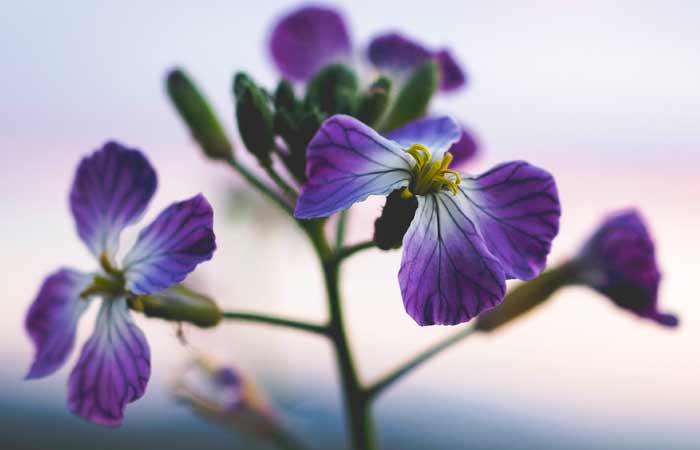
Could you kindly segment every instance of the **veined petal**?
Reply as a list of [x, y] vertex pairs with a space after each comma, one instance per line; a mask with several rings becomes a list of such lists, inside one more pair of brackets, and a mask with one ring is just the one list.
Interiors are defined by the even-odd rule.
[[78, 234], [98, 259], [103, 251], [112, 259], [118, 249], [119, 237], [122, 229], [138, 220], [142, 214], [156, 189], [157, 181], [156, 173], [148, 161], [140, 151], [128, 148], [116, 142], [107, 142], [103, 147], [89, 156], [83, 158], [76, 172], [70, 196], [71, 209], [76, 222]]
[[406, 312], [420, 325], [431, 325], [436, 324], [453, 325], [465, 322], [500, 303], [505, 295], [505, 274], [500, 262], [491, 255], [472, 221], [461, 208], [455, 197], [446, 195], [418, 196], [419, 205], [414, 219], [403, 241], [404, 250], [399, 275], [399, 281]]
[[412, 158], [404, 152], [400, 145], [385, 138], [369, 127], [356, 119], [343, 115], [335, 115], [325, 121], [309, 145], [307, 151], [307, 181], [303, 187], [295, 211], [295, 217], [302, 218], [325, 217], [349, 207], [353, 204], [364, 200], [371, 195], [385, 195], [398, 188], [408, 185], [413, 162]]
[[153, 222], [140, 232], [137, 241], [124, 258], [124, 267], [128, 290], [136, 294], [148, 294], [165, 289], [182, 281], [199, 263], [211, 259], [216, 246], [213, 228], [213, 212], [211, 206], [203, 195], [199, 194], [190, 199], [173, 204], [166, 208]]
[[31, 338], [36, 348], [35, 358], [26, 378], [30, 379], [43, 377], [51, 374], [61, 367], [69, 355], [74, 345], [77, 322], [89, 304], [88, 300], [80, 298], [80, 293], [92, 282], [92, 275], [69, 269], [60, 269], [47, 277], [44, 281], [36, 298], [29, 309], [25, 322], [25, 327]]
[[452, 145], [458, 142], [462, 135], [462, 130], [458, 124], [452, 119], [448, 117], [435, 117], [417, 120], [409, 123], [387, 134], [386, 137], [400, 144], [402, 147], [407, 148], [414, 144], [421, 144], [428, 148], [432, 155], [433, 160], [441, 159], [444, 153], [450, 149]]
[[549, 172], [521, 161], [503, 163], [476, 177], [463, 178], [457, 197], [463, 209], [476, 225], [490, 252], [502, 263], [508, 278], [517, 278], [527, 280], [535, 277], [544, 269], [552, 241], [558, 232], [561, 210], [555, 181]]
[[131, 319], [125, 297], [104, 300], [99, 312], [92, 337], [85, 344], [78, 362], [70, 376], [69, 385], [69, 409], [77, 415], [92, 422], [108, 426], [117, 426], [121, 424], [126, 404], [138, 399], [144, 394], [150, 375], [150, 350], [144, 335]]
[[273, 29], [270, 40], [270, 50], [274, 62], [285, 77], [295, 80], [304, 81], [310, 78], [325, 65], [348, 58], [351, 52], [351, 46], [349, 34], [342, 16], [336, 11], [329, 8], [313, 6], [308, 6], [297, 10], [281, 18]]
[[442, 49], [434, 55], [437, 62], [440, 74], [440, 90], [443, 92], [448, 92], [456, 90], [465, 85], [467, 79], [465, 73], [449, 51]]
[[395, 32], [391, 32], [377, 36], [371, 40], [368, 49], [368, 57], [370, 61], [375, 67], [400, 74], [410, 72], [427, 60], [432, 57], [432, 53], [426, 48], [413, 40]]
[[477, 141], [471, 132], [467, 128], [462, 127], [461, 135], [458, 141], [453, 144], [450, 148], [449, 151], [453, 156], [451, 167], [456, 167], [461, 166], [472, 160], [478, 152], [479, 148]]

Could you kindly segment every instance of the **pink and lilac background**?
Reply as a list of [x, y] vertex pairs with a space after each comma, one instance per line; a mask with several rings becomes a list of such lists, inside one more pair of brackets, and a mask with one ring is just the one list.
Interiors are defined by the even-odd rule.
[[[420, 37], [430, 44], [448, 44], [467, 68], [472, 82], [464, 93], [439, 99], [435, 108], [460, 118], [478, 134], [484, 152], [472, 167], [476, 172], [504, 159], [526, 159], [549, 169], [558, 179], [564, 212], [561, 235], [555, 241], [552, 262], [570, 256], [606, 211], [633, 205], [639, 206], [652, 226], [664, 275], [661, 293], [663, 307], [681, 315], [681, 327], [673, 332], [633, 319], [590, 291], [567, 289], [533, 316], [495, 336], [475, 338], [445, 353], [394, 387], [376, 406], [380, 435], [387, 448], [547, 448], [692, 449], [700, 439], [700, 306], [697, 290], [700, 212], [700, 87], [700, 4], [691, 1], [659, 2], [465, 2], [434, 0], [428, 3], [362, 1], [338, 2], [348, 15], [357, 44], [389, 26]], [[22, 327], [24, 313], [44, 276], [60, 264], [90, 269], [90, 255], [76, 236], [66, 203], [69, 184], [79, 158], [111, 137], [144, 149], [158, 170], [160, 185], [146, 221], [169, 202], [203, 191], [214, 203], [219, 249], [213, 261], [202, 266], [193, 279], [226, 307], [266, 311], [319, 320], [325, 316], [321, 282], [312, 253], [301, 237], [274, 210], [256, 207], [252, 200], [230, 195], [239, 184], [224, 167], [216, 167], [201, 157], [163, 94], [162, 79], [167, 67], [186, 66], [208, 95], [233, 136], [230, 90], [232, 72], [243, 69], [270, 85], [277, 79], [263, 48], [272, 18], [295, 3], [267, 0], [190, 2], [7, 2], [0, 17], [0, 193], [3, 213], [1, 270], [4, 290], [0, 330], [0, 442], [22, 448], [42, 442], [73, 449], [99, 438], [108, 449], [149, 444], [179, 448], [201, 442], [218, 449], [229, 445], [227, 434], [200, 422], [172, 401], [168, 389], [190, 351], [178, 345], [172, 325], [138, 319], [151, 343], [154, 371], [146, 397], [128, 408], [124, 427], [112, 432], [81, 423], [64, 409], [69, 366], [45, 381], [22, 382], [33, 351]], [[332, 357], [326, 344], [306, 335], [252, 325], [233, 324], [209, 331], [190, 330], [190, 344], [237, 363], [261, 380], [293, 428], [323, 449], [340, 442], [342, 433]], [[369, 380], [451, 330], [417, 327], [403, 311], [396, 276], [400, 254], [370, 251], [349, 262], [344, 272], [347, 316], [362, 375]], [[382, 202], [371, 201], [358, 208], [351, 221], [351, 240], [365, 239]], [[92, 325], [88, 317], [80, 327], [79, 343], [88, 337]]]

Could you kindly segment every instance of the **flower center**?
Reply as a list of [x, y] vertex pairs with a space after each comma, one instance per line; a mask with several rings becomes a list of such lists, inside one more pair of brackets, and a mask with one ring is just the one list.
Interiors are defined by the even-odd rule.
[[442, 159], [433, 161], [430, 151], [424, 146], [420, 144], [413, 144], [406, 152], [414, 158], [416, 163], [413, 169], [413, 179], [411, 184], [401, 194], [403, 198], [407, 199], [413, 197], [413, 195], [424, 195], [433, 192], [438, 192], [447, 187], [455, 196], [458, 190], [457, 186], [461, 181], [461, 177], [458, 172], [448, 168], [454, 156], [448, 152], [445, 153]]
[[91, 296], [98, 295], [112, 297], [125, 292], [125, 281], [123, 273], [112, 265], [107, 257], [106, 253], [102, 253], [100, 257], [100, 264], [104, 271], [105, 275], [101, 274], [95, 275], [92, 284], [90, 285], [80, 293], [81, 298], [87, 298]]

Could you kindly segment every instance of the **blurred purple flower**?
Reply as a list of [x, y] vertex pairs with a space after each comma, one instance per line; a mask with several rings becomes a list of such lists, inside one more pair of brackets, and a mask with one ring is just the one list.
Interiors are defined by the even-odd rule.
[[174, 393], [177, 399], [191, 406], [193, 410], [204, 417], [230, 427], [257, 439], [275, 442], [280, 442], [289, 438], [282, 428], [266, 400], [252, 379], [243, 375], [239, 370], [229, 365], [219, 364], [204, 356], [197, 356], [177, 378], [174, 388]]
[[503, 163], [478, 176], [463, 177], [449, 167], [453, 156], [446, 150], [461, 138], [461, 129], [452, 119], [444, 117], [419, 120], [390, 133], [385, 138], [353, 117], [337, 115], [325, 121], [308, 147], [307, 183], [303, 186], [295, 212], [297, 218], [325, 217], [348, 208], [372, 195], [387, 195], [400, 189], [402, 199], [417, 201], [417, 208], [403, 239], [404, 250], [399, 279], [406, 312], [420, 325], [462, 323], [499, 304], [505, 295], [505, 279], [517, 278], [526, 280], [536, 277], [544, 267], [551, 242], [558, 232], [560, 208], [555, 181], [549, 173], [522, 161]]
[[150, 350], [144, 335], [131, 319], [127, 301], [140, 294], [155, 294], [180, 282], [201, 262], [211, 259], [215, 246], [215, 238], [212, 227], [213, 212], [208, 202], [201, 194], [168, 207], [149, 225], [141, 231], [135, 245], [126, 253], [121, 270], [113, 263], [118, 247], [121, 231], [141, 217], [156, 188], [157, 180], [155, 171], [140, 151], [129, 149], [115, 142], [108, 142], [103, 147], [81, 161], [76, 173], [70, 196], [70, 205], [79, 235], [100, 264], [98, 272], [84, 273], [70, 269], [60, 269], [46, 278], [26, 317], [26, 328], [36, 347], [35, 358], [26, 378], [32, 379], [50, 375], [62, 366], [73, 348], [78, 320], [94, 297], [102, 299], [93, 334], [84, 346], [69, 381], [69, 410], [90, 421], [109, 426], [121, 425], [126, 404], [135, 401], [143, 395], [150, 375]]
[[[332, 63], [346, 61], [351, 57], [352, 49], [347, 26], [341, 13], [331, 8], [319, 6], [306, 6], [294, 10], [280, 18], [273, 28], [270, 39], [269, 46], [273, 61], [284, 76], [292, 80], [305, 81], [309, 79], [322, 67]], [[440, 90], [444, 92], [453, 91], [465, 85], [467, 77], [448, 49], [432, 51], [416, 41], [395, 32], [380, 34], [370, 42], [367, 52], [368, 60], [377, 68], [402, 79], [426, 61], [433, 60], [437, 62], [440, 75]]]
[[631, 209], [612, 214], [606, 218], [583, 247], [576, 259], [577, 275], [580, 281], [592, 287], [608, 297], [619, 307], [631, 311], [638, 316], [653, 320], [664, 326], [673, 327], [678, 326], [678, 319], [675, 315], [660, 312], [658, 305], [658, 290], [661, 277], [656, 260], [654, 244], [644, 221], [637, 211]]

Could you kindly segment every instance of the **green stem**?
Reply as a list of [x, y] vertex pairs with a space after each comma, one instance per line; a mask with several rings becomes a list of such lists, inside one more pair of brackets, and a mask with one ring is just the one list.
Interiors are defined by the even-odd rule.
[[340, 212], [337, 224], [336, 231], [336, 249], [340, 249], [344, 243], [347, 221], [349, 210], [344, 210]]
[[292, 200], [296, 203], [298, 195], [297, 191], [290, 185], [275, 171], [273, 167], [269, 166], [264, 168], [268, 175], [283, 192]]
[[259, 179], [244, 166], [236, 160], [232, 158], [227, 160], [228, 164], [242, 176], [262, 194], [271, 200], [287, 213], [291, 216], [293, 216], [293, 208], [274, 191]]
[[373, 424], [371, 418], [369, 400], [358, 378], [344, 323], [339, 287], [339, 266], [340, 260], [332, 252], [323, 231], [322, 224], [308, 228], [308, 234], [319, 256], [323, 271], [327, 294], [330, 318], [328, 327], [330, 336], [335, 349], [336, 359], [341, 381], [346, 411], [346, 419], [349, 425], [352, 449], [357, 450], [372, 450], [376, 448]]
[[375, 247], [374, 241], [367, 241], [345, 247], [339, 248], [337, 252], [336, 258], [341, 261], [360, 251], [371, 248]]
[[445, 349], [462, 340], [476, 331], [474, 327], [468, 327], [446, 338], [415, 356], [382, 378], [366, 390], [366, 394], [370, 399], [374, 399], [378, 395], [385, 389], [417, 367]]
[[328, 328], [324, 326], [306, 322], [255, 313], [250, 313], [230, 311], [225, 311], [222, 315], [223, 318], [227, 320], [235, 320], [262, 323], [292, 328], [309, 332], [327, 335], [328, 333]]

